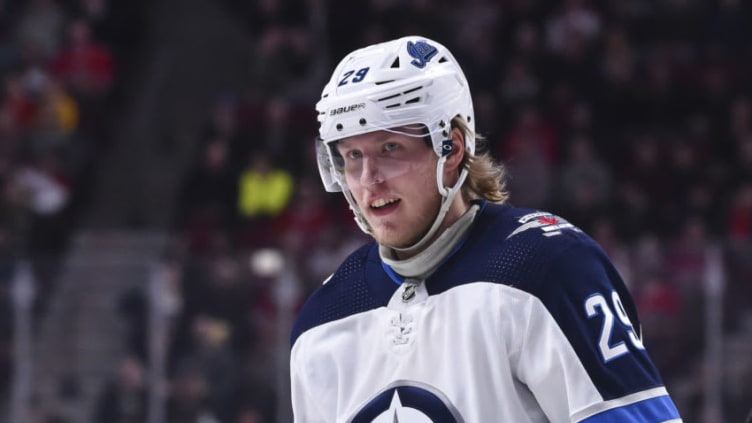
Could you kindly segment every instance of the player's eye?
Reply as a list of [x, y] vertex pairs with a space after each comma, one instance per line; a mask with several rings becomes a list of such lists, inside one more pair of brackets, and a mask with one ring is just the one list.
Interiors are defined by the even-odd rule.
[[362, 152], [358, 150], [351, 150], [346, 153], [347, 158], [352, 159], [358, 159], [362, 157]]
[[395, 142], [387, 142], [384, 146], [385, 151], [394, 151], [398, 149], [399, 148], [399, 144]]

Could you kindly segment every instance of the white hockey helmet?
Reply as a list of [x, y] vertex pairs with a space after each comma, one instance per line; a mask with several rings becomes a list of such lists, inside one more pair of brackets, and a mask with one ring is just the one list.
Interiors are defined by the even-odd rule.
[[[318, 114], [320, 142], [328, 146], [333, 142], [347, 137], [414, 124], [423, 124], [430, 135], [434, 150], [438, 156], [442, 156], [443, 142], [449, 136], [451, 119], [460, 115], [474, 132], [474, 119], [471, 95], [465, 75], [456, 60], [447, 48], [437, 42], [421, 37], [409, 36], [395, 40], [366, 47], [350, 53], [339, 63], [325, 87], [316, 108]], [[319, 157], [319, 167], [325, 187], [330, 192], [342, 191], [342, 187], [332, 157], [326, 160], [331, 151], [320, 151], [326, 155]], [[473, 154], [475, 145], [473, 136], [466, 136], [466, 150]]]
[[[418, 36], [408, 36], [398, 39], [373, 45], [353, 51], [340, 62], [323, 90], [320, 101], [316, 105], [319, 124], [319, 137], [316, 142], [318, 166], [325, 189], [330, 192], [344, 191], [359, 224], [368, 233], [368, 228], [346, 187], [334, 142], [344, 138], [380, 130], [393, 130], [398, 127], [421, 125], [429, 136], [435, 153], [441, 158], [451, 151], [451, 143], [445, 143], [451, 135], [450, 122], [459, 115], [467, 124], [471, 133], [465, 135], [465, 150], [472, 155], [475, 150], [473, 105], [470, 91], [465, 75], [451, 52], [440, 43]], [[466, 170], [462, 172], [458, 183], [450, 191], [443, 186], [441, 175], [444, 160], [440, 160], [437, 169], [437, 186], [444, 200], [451, 200], [466, 178]]]

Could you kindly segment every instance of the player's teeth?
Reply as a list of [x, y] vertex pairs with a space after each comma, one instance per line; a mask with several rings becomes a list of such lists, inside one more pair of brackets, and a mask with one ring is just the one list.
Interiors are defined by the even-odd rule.
[[382, 207], [388, 204], [390, 204], [396, 201], [396, 200], [393, 199], [389, 200], [385, 199], [381, 199], [376, 201], [371, 204], [371, 207], [376, 208]]

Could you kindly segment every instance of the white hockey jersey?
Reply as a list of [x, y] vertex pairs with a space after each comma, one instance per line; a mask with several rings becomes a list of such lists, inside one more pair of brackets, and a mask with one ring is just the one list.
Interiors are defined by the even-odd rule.
[[547, 213], [484, 203], [462, 245], [423, 283], [406, 283], [381, 261], [376, 244], [368, 244], [351, 255], [324, 285], [313, 294], [301, 311], [292, 334], [291, 367], [293, 412], [297, 423], [328, 422], [515, 422], [653, 422], [680, 421], [679, 415], [638, 335], [639, 324], [631, 297], [610, 261], [595, 242], [563, 219]]

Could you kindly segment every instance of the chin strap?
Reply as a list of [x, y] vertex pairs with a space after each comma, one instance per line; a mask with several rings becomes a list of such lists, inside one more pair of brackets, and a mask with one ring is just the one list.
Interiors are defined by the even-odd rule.
[[343, 184], [343, 191], [344, 196], [347, 201], [354, 216], [354, 219], [360, 229], [365, 233], [372, 236], [371, 228], [363, 216], [358, 206], [349, 189]]

